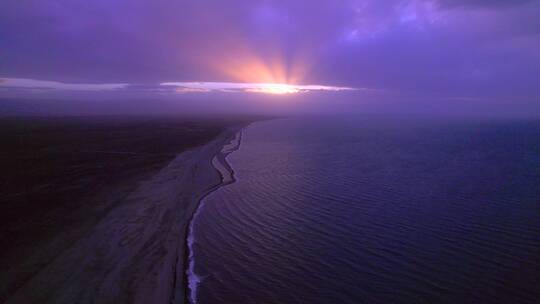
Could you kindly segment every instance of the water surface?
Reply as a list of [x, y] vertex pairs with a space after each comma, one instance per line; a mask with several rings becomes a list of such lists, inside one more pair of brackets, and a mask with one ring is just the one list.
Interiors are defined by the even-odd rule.
[[208, 197], [195, 223], [195, 270], [201, 279], [198, 291], [198, 303], [535, 303], [540, 297], [540, 122], [521, 121], [447, 121], [377, 118], [354, 118], [283, 119], [256, 123], [245, 129], [240, 150], [231, 154], [228, 159], [235, 172], [237, 182], [220, 189]]

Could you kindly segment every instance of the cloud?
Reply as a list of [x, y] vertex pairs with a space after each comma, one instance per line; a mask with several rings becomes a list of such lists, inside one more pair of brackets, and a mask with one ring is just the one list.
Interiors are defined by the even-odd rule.
[[55, 90], [78, 91], [108, 91], [113, 90], [124, 89], [128, 87], [128, 84], [112, 83], [106, 84], [66, 83], [51, 81], [29, 79], [15, 78], [0, 78], [0, 87], [9, 88], [21, 89], [38, 90]]
[[[48, 1], [36, 0], [0, 0], [0, 73], [11, 78], [38, 79], [53, 79], [64, 85], [44, 85], [59, 88], [71, 84], [131, 84], [127, 90], [165, 95], [174, 92], [258, 91], [261, 87], [222, 87], [228, 83], [274, 83], [303, 84], [312, 83], [345, 88], [369, 88], [393, 93], [395, 97], [415, 95], [425, 101], [436, 95], [443, 99], [458, 96], [504, 101], [511, 107], [514, 99], [530, 100], [531, 109], [540, 98], [540, 2], [531, 0], [504, 1], [500, 0], [301, 0], [293, 1], [271, 0], [186, 0], [180, 1], [158, 0], [93, 0]], [[217, 89], [193, 85], [195, 80], [222, 85]], [[172, 79], [183, 85], [167, 86], [158, 85]], [[313, 88], [302, 87], [294, 90], [313, 92]]]
[[537, 0], [439, 0], [435, 2], [437, 2], [441, 7], [446, 8], [497, 8], [501, 9], [518, 6], [526, 4], [535, 2]]
[[53, 81], [17, 78], [0, 78], [0, 88], [11, 89], [37, 91], [114, 91], [119, 90], [132, 92], [161, 93], [199, 93], [220, 92], [243, 93], [258, 93], [281, 94], [301, 93], [319, 91], [328, 91], [333, 92], [358, 90], [350, 87], [344, 87], [320, 85], [297, 85], [273, 83], [253, 83], [231, 82], [167, 82], [151, 85], [146, 85], [122, 83], [103, 83], [99, 84], [77, 83], [66, 83]]
[[240, 92], [247, 93], [289, 94], [319, 91], [329, 91], [333, 92], [342, 91], [350, 91], [358, 89], [347, 87], [342, 87], [319, 85], [297, 85], [285, 84], [263, 83], [244, 83], [222, 82], [166, 82], [159, 85], [169, 87], [175, 87], [175, 91], [179, 93], [221, 92], [229, 92], [236, 93]]

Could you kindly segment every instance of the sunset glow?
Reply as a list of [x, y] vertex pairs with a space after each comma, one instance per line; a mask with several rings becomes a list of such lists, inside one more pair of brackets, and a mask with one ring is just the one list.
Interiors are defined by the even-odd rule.
[[313, 85], [296, 85], [277, 83], [256, 83], [254, 84], [246, 84], [252, 86], [251, 88], [247, 88], [244, 90], [245, 92], [258, 93], [270, 94], [279, 95], [301, 93], [316, 91], [346, 91], [359, 90], [354, 88], [333, 86]]
[[178, 93], [194, 93], [209, 92], [246, 93], [257, 93], [277, 95], [281, 95], [312, 92], [315, 91], [345, 91], [358, 90], [354, 88], [333, 86], [313, 85], [297, 85], [278, 83], [265, 83], [223, 82], [167, 82], [159, 84], [162, 86], [169, 87], [175, 87], [175, 91]]
[[245, 90], [249, 92], [259, 93], [274, 94], [279, 95], [288, 94], [292, 94], [301, 92], [300, 89], [294, 86], [286, 84], [275, 84], [269, 83], [271, 84], [262, 84], [259, 88], [249, 89]]

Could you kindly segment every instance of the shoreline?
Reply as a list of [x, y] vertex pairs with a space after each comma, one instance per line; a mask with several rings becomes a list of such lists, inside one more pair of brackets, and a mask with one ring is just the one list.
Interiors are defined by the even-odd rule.
[[213, 157], [211, 162], [213, 167], [219, 172], [222, 181], [217, 185], [208, 190], [200, 199], [196, 209], [187, 223], [187, 231], [185, 240], [184, 269], [184, 286], [185, 292], [184, 303], [195, 304], [197, 303], [197, 288], [201, 281], [200, 277], [195, 272], [195, 263], [194, 250], [193, 246], [195, 242], [194, 229], [194, 224], [198, 214], [200, 213], [204, 205], [204, 199], [219, 189], [235, 182], [234, 171], [226, 159], [231, 154], [239, 149], [242, 141], [242, 129], [240, 129], [229, 143], [223, 146], [221, 150]]
[[84, 302], [107, 303], [183, 303], [187, 296], [187, 282], [184, 277], [186, 266], [186, 243], [189, 224], [203, 197], [223, 184], [223, 178], [212, 164], [212, 159], [219, 156], [226, 145], [245, 125], [226, 128], [217, 138], [205, 144], [179, 154], [167, 165], [154, 175], [142, 182], [87, 233], [20, 286], [14, 294], [7, 298], [5, 303], [77, 303]]

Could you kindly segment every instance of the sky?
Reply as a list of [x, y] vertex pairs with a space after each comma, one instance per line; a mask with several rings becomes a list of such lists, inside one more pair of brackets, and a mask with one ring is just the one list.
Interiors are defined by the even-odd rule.
[[80, 100], [93, 100], [105, 112], [109, 103], [115, 111], [160, 108], [167, 110], [175, 104], [178, 111], [189, 109], [261, 109], [276, 108], [320, 111], [481, 113], [527, 115], [540, 114], [540, 1], [526, 0], [260, 0], [2, 0], [0, 6], [0, 97], [5, 109], [23, 104], [27, 109], [49, 104], [40, 100], [62, 100], [54, 109], [68, 108], [76, 109]]

